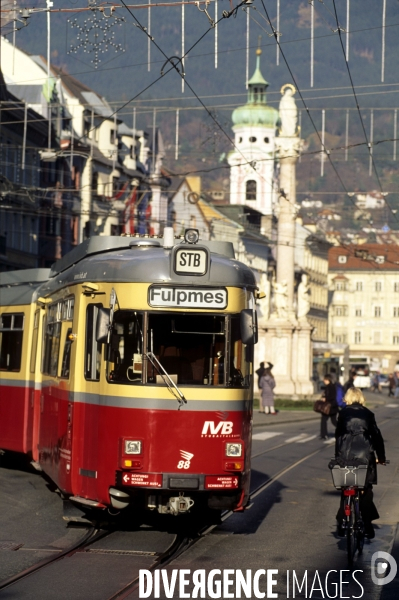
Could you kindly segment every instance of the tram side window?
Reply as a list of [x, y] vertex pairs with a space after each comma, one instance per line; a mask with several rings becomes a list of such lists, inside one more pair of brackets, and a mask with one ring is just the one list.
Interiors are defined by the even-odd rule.
[[142, 314], [132, 311], [120, 310], [115, 313], [113, 323], [109, 353], [110, 366], [109, 375], [109, 380], [119, 383], [132, 384], [142, 384], [143, 346], [142, 334], [143, 330], [143, 319]]
[[43, 369], [43, 373], [52, 376], [56, 377], [57, 375], [60, 346], [61, 322], [46, 323], [44, 339], [44, 350]]
[[38, 338], [39, 324], [40, 314], [40, 310], [36, 310], [34, 318], [34, 326], [32, 340], [31, 356], [30, 365], [30, 372], [34, 374], [36, 362], [37, 348]]
[[96, 340], [96, 325], [99, 308], [102, 308], [103, 304], [91, 304], [87, 307], [86, 316], [86, 332], [85, 355], [85, 376], [86, 380], [96, 381], [100, 381], [101, 350], [101, 345]]
[[24, 319], [24, 314], [10, 314], [3, 313], [0, 318], [0, 370], [3, 371], [18, 372], [21, 368], [22, 350]]
[[70, 372], [70, 365], [71, 353], [72, 339], [70, 339], [72, 332], [72, 328], [68, 328], [66, 333], [64, 347], [62, 362], [61, 369], [61, 378], [69, 378]]
[[250, 383], [250, 369], [252, 362], [253, 347], [250, 345], [244, 345], [241, 339], [240, 320], [239, 314], [231, 318], [231, 361], [229, 375], [229, 384], [234, 387], [247, 387]]

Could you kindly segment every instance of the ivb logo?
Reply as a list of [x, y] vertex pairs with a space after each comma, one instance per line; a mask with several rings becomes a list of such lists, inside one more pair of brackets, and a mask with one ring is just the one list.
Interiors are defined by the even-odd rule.
[[202, 432], [202, 436], [216, 437], [232, 435], [233, 431], [233, 422], [229, 421], [221, 421], [215, 424], [215, 421], [205, 421], [203, 427]]
[[395, 560], [389, 553], [382, 551], [378, 551], [373, 554], [371, 562], [371, 574], [372, 580], [374, 584], [380, 586], [385, 585], [391, 582], [395, 578], [397, 571], [397, 564]]

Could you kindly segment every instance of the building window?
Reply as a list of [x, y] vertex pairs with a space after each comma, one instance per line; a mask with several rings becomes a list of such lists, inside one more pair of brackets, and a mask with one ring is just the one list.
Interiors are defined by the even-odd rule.
[[343, 264], [345, 264], [347, 261], [347, 256], [345, 255], [342, 255], [338, 256], [338, 263]]
[[115, 131], [116, 130], [112, 129], [110, 131], [110, 142], [111, 144], [115, 144], [116, 139], [115, 136]]
[[335, 284], [335, 289], [339, 291], [343, 291], [346, 290], [346, 282], [342, 281], [336, 281]]
[[375, 283], [375, 290], [376, 292], [380, 292], [382, 289], [382, 282], [378, 281], [376, 282]]
[[399, 292], [399, 282], [395, 282], [394, 285], [394, 292]]
[[253, 136], [252, 135], [249, 139], [249, 142], [254, 143], [257, 141], [257, 138]]
[[393, 344], [395, 345], [399, 345], [399, 333], [398, 335], [397, 333], [393, 335]]
[[361, 331], [355, 331], [354, 334], [354, 343], [356, 344], [360, 344], [361, 342]]
[[394, 306], [396, 307], [393, 307], [393, 317], [399, 317], [399, 308], [398, 306]]
[[92, 174], [92, 193], [96, 195], [98, 194], [98, 175], [99, 175], [97, 171], [93, 171]]
[[238, 139], [238, 143], [242, 143], [242, 138], [241, 135]]
[[347, 316], [347, 306], [336, 306], [335, 309], [335, 315], [338, 316]]
[[268, 144], [269, 142], [269, 138], [267, 137], [264, 138], [264, 143]]
[[374, 317], [381, 317], [381, 306], [375, 306], [374, 309]]
[[257, 182], [254, 180], [248, 180], [246, 183], [246, 200], [249, 201], [256, 201], [257, 193]]
[[381, 344], [382, 334], [381, 336], [381, 331], [374, 331], [373, 336], [373, 340], [374, 344]]
[[357, 281], [355, 285], [355, 290], [358, 291], [363, 291], [363, 282], [359, 281]]
[[346, 343], [346, 338], [347, 338], [346, 334], [338, 334], [336, 335], [335, 336], [335, 343]]
[[355, 316], [360, 317], [362, 316], [362, 308], [358, 307], [356, 308], [355, 309]]

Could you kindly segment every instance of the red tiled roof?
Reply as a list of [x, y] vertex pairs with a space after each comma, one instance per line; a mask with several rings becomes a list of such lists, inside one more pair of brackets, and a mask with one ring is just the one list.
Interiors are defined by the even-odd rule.
[[[365, 270], [372, 271], [376, 270], [380, 271], [387, 270], [399, 271], [399, 245], [395, 244], [385, 244], [371, 243], [371, 244], [336, 246], [329, 249], [329, 271]], [[339, 257], [346, 256], [346, 262], [339, 262]]]

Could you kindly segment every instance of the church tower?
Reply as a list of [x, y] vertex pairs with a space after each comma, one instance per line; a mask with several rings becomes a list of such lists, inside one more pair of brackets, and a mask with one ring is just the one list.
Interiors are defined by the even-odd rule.
[[228, 161], [231, 167], [230, 176], [230, 203], [247, 205], [259, 211], [264, 215], [271, 215], [275, 198], [274, 175], [275, 137], [279, 114], [277, 110], [267, 105], [266, 94], [268, 83], [264, 78], [260, 69], [260, 58], [262, 51], [259, 47], [256, 52], [256, 68], [252, 77], [248, 82], [248, 99], [246, 104], [235, 109], [232, 115], [235, 147], [228, 155]]

